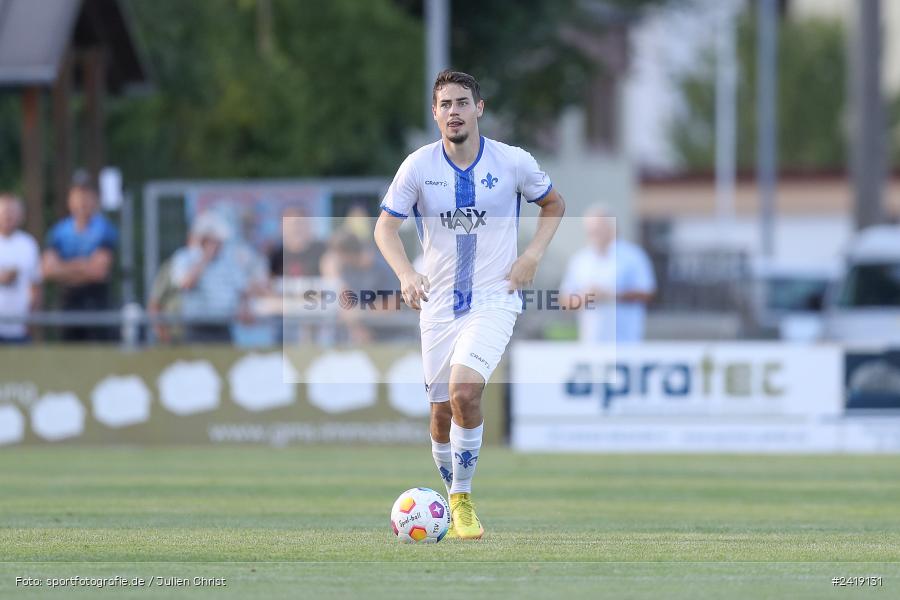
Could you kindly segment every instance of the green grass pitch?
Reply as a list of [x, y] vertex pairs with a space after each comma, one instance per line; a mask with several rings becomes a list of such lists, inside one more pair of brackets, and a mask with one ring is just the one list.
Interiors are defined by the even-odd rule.
[[[900, 598], [900, 458], [871, 456], [521, 455], [499, 448], [483, 449], [473, 494], [487, 532], [481, 542], [444, 541], [436, 545], [401, 545], [390, 532], [388, 511], [402, 490], [418, 485], [440, 488], [428, 448], [259, 448], [231, 447], [148, 448], [7, 448], [0, 455], [0, 598], [84, 597], [289, 598], [589, 598], [797, 598]], [[227, 587], [86, 588], [48, 589], [46, 579], [74, 577], [225, 578]], [[881, 585], [864, 590], [833, 586], [832, 577], [880, 576]], [[16, 577], [32, 577], [46, 582], [42, 587], [16, 586]]]

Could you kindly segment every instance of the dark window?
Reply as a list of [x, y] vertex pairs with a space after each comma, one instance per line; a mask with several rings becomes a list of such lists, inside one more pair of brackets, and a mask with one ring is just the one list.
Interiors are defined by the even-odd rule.
[[845, 307], [900, 307], [900, 264], [892, 263], [884, 264], [870, 264], [858, 265], [851, 268], [844, 283], [839, 300], [839, 305]]
[[795, 312], [818, 311], [821, 307], [821, 300], [825, 293], [828, 283], [827, 279], [772, 278], [766, 283], [767, 308], [774, 311]]

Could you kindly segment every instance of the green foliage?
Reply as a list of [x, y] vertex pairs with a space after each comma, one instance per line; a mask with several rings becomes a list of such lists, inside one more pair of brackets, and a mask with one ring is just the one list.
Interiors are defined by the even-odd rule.
[[396, 165], [405, 148], [402, 134], [409, 123], [418, 117], [422, 63], [421, 25], [387, 0], [311, 2], [272, 0], [273, 53], [261, 54], [257, 48], [256, 3], [243, 0], [184, 2], [177, 0], [132, 0], [128, 5], [153, 75], [155, 91], [146, 96], [121, 98], [112, 102], [108, 129], [111, 161], [123, 166], [132, 179], [155, 177], [290, 177], [383, 172]]
[[452, 37], [452, 63], [455, 68], [471, 73], [479, 79], [488, 109], [502, 117], [510, 125], [513, 142], [530, 146], [540, 144], [547, 127], [566, 106], [582, 104], [587, 98], [588, 87], [592, 79], [603, 66], [588, 57], [563, 35], [567, 28], [576, 28], [594, 38], [602, 36], [607, 28], [638, 20], [642, 8], [674, 0], [619, 0], [594, 7], [602, 10], [600, 14], [588, 12], [589, 3], [572, 0], [518, 0], [513, 11], [508, 1], [453, 0]]
[[[231, 178], [387, 174], [393, 172], [407, 150], [404, 139], [409, 130], [421, 127], [424, 65], [421, 0], [271, 0], [271, 52], [260, 52], [256, 0], [121, 0], [150, 72], [152, 89], [143, 94], [109, 97], [107, 105], [108, 162], [120, 166], [130, 187], [150, 178]], [[638, 18], [642, 7], [674, 0], [616, 0], [604, 3], [600, 15], [585, 12], [600, 5], [574, 0], [518, 0], [513, 7], [507, 0], [453, 0], [451, 17], [453, 65], [481, 78], [490, 110], [512, 126], [511, 142], [533, 144], [564, 106], [584, 102], [589, 81], [599, 67], [561, 34], [571, 26], [600, 36], [605, 28]], [[18, 95], [0, 96], [0, 185], [16, 187], [20, 179]]]
[[21, 171], [21, 150], [20, 146], [21, 132], [21, 126], [20, 95], [13, 93], [0, 94], [0, 190], [16, 190], [20, 187]]
[[[807, 169], [844, 167], [846, 161], [847, 145], [845, 126], [847, 60], [844, 28], [840, 22], [820, 20], [785, 20], [779, 26], [777, 118], [779, 165], [783, 167]], [[683, 166], [688, 169], [708, 169], [713, 166], [715, 153], [715, 67], [713, 54], [706, 54], [698, 71], [684, 77], [680, 84], [686, 112], [673, 124], [672, 141]], [[746, 17], [740, 21], [738, 31], [738, 62], [737, 161], [740, 168], [755, 167], [757, 134], [756, 103], [756, 20]]]

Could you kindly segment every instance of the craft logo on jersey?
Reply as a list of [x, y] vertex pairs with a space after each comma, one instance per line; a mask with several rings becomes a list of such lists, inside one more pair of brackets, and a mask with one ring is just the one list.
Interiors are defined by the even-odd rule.
[[467, 234], [481, 225], [486, 225], [485, 217], [486, 211], [479, 211], [473, 208], [466, 208], [464, 209], [458, 208], [454, 211], [449, 211], [440, 214], [443, 227], [453, 230], [461, 227]]
[[478, 455], [472, 455], [471, 451], [465, 450], [462, 454], [458, 453], [455, 453], [455, 456], [461, 466], [465, 468], [473, 467], [478, 459]]
[[492, 189], [497, 182], [498, 182], [498, 178], [494, 177], [489, 172], [485, 175], [487, 176], [481, 180], [481, 183], [487, 187], [488, 189]]

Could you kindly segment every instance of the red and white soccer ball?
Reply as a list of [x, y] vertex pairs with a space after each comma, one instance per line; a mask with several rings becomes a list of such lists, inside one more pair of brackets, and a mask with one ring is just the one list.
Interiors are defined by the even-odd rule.
[[428, 488], [412, 488], [402, 493], [394, 503], [391, 512], [391, 525], [393, 532], [402, 543], [435, 543], [441, 541], [448, 531], [451, 523], [450, 509], [445, 499], [437, 492]]

